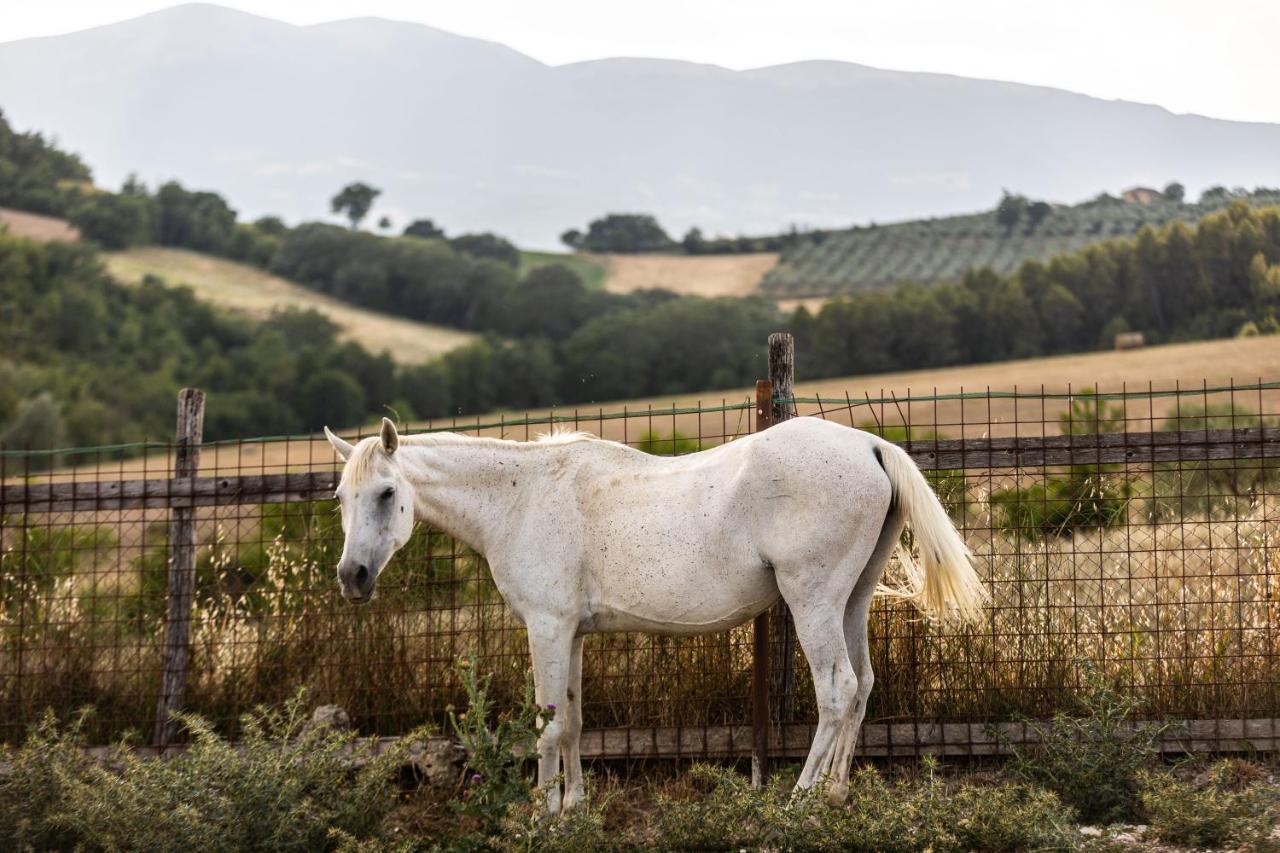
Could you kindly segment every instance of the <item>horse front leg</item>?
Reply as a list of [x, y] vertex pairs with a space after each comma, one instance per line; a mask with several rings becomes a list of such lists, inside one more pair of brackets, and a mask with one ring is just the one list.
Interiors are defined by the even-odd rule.
[[546, 797], [545, 804], [548, 815], [553, 816], [560, 812], [562, 800], [559, 772], [561, 753], [569, 726], [567, 722], [570, 713], [568, 694], [576, 626], [560, 620], [544, 618], [528, 620], [528, 633], [535, 680], [535, 701], [543, 708], [553, 707], [553, 715], [542, 727], [537, 745], [539, 754], [537, 785]]
[[561, 751], [565, 778], [565, 796], [562, 809], [566, 812], [585, 800], [585, 792], [580, 753], [580, 741], [583, 725], [582, 696], [581, 692], [583, 641], [582, 636], [576, 636], [572, 642], [570, 673], [566, 701], [566, 726], [563, 734]]

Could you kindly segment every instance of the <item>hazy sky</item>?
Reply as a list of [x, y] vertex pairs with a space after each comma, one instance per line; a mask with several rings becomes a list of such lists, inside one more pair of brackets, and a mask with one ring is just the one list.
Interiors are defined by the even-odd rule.
[[[550, 64], [613, 56], [649, 56], [708, 62], [739, 69], [806, 59], [838, 59], [893, 69], [933, 71], [1054, 86], [1101, 97], [1156, 103], [1176, 112], [1191, 112], [1222, 118], [1280, 123], [1280, 0], [826, 0], [647, 0], [640, 2], [581, 0], [237, 0], [223, 5], [299, 24], [370, 15], [420, 22], [458, 33], [499, 41]], [[156, 0], [0, 0], [0, 41], [60, 33], [108, 23], [174, 5]]]

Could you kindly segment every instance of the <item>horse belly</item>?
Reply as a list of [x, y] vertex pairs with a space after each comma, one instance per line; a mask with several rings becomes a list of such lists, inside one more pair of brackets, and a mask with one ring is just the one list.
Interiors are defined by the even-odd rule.
[[665, 634], [698, 634], [728, 629], [747, 621], [776, 602], [779, 594], [772, 570], [757, 555], [729, 554], [695, 546], [682, 553], [665, 548], [643, 549], [628, 558], [596, 565], [590, 573], [593, 579], [589, 618], [586, 631], [641, 631]]

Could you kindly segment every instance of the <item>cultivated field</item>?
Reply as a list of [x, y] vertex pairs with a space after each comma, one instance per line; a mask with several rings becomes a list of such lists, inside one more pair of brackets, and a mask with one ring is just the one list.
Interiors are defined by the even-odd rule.
[[607, 255], [591, 256], [603, 264], [606, 270], [605, 289], [617, 293], [627, 293], [641, 289], [662, 288], [686, 295], [707, 297], [752, 295], [759, 292], [761, 280], [778, 262], [777, 253], [758, 253], [754, 254], [690, 256], [660, 255]]
[[[830, 232], [820, 241], [804, 241], [783, 253], [781, 261], [763, 278], [762, 291], [775, 298], [796, 299], [894, 287], [904, 282], [929, 283], [958, 280], [971, 268], [990, 267], [1000, 274], [1012, 273], [1026, 260], [1044, 260], [1112, 239], [1132, 237], [1144, 226], [1158, 227], [1174, 221], [1193, 223], [1237, 200], [1234, 196], [1193, 204], [1159, 200], [1147, 204], [1125, 203], [1115, 199], [1066, 207], [1054, 206], [1034, 223], [1026, 215], [1010, 228], [998, 222], [994, 211], [933, 219], [924, 219]], [[1242, 199], [1259, 208], [1280, 203], [1280, 193], [1261, 189]]]
[[373, 352], [389, 351], [396, 361], [409, 364], [422, 363], [473, 340], [475, 335], [463, 331], [399, 318], [350, 305], [250, 266], [180, 249], [147, 247], [106, 254], [108, 270], [123, 283], [137, 283], [150, 273], [173, 285], [190, 286], [202, 300], [261, 319], [279, 309], [289, 307], [317, 310], [338, 325], [343, 338], [357, 342]]
[[7, 229], [10, 234], [39, 242], [62, 241], [77, 241], [80, 237], [79, 232], [64, 219], [0, 207], [0, 230]]

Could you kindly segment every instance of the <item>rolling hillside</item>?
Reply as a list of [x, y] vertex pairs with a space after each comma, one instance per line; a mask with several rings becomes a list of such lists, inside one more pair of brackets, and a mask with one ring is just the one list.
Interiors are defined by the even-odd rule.
[[342, 329], [342, 337], [357, 342], [372, 352], [388, 351], [396, 361], [406, 364], [421, 363], [475, 339], [475, 334], [398, 318], [352, 306], [253, 267], [185, 250], [159, 247], [144, 247], [106, 254], [107, 266], [113, 276], [124, 283], [136, 283], [149, 274], [160, 277], [170, 284], [183, 284], [191, 287], [200, 298], [256, 318], [266, 317], [274, 310], [285, 307], [313, 309], [326, 316]]
[[[997, 222], [995, 211], [830, 232], [785, 253], [778, 265], [762, 278], [761, 291], [777, 299], [805, 299], [894, 286], [907, 281], [926, 283], [959, 280], [970, 268], [989, 267], [1002, 274], [1011, 273], [1027, 260], [1043, 260], [1109, 239], [1132, 236], [1145, 225], [1159, 226], [1175, 220], [1193, 222], [1230, 204], [1235, 198], [1225, 197], [1197, 204], [1158, 200], [1147, 204], [1123, 202], [1113, 198], [1069, 207], [1054, 207], [1034, 226], [1026, 217], [1009, 229]], [[1280, 189], [1254, 192], [1243, 200], [1257, 206], [1280, 205]]]
[[386, 190], [375, 210], [401, 222], [426, 214], [459, 232], [493, 230], [529, 247], [553, 248], [562, 229], [609, 211], [650, 211], [677, 235], [695, 224], [709, 233], [768, 233], [796, 225], [827, 228], [978, 210], [1009, 187], [1039, 198], [1078, 200], [1103, 188], [1182, 181], [1196, 193], [1208, 185], [1280, 184], [1280, 126], [1173, 114], [1158, 106], [1100, 99], [1044, 87], [819, 61], [743, 70], [669, 60], [618, 58], [551, 66], [502, 45], [413, 24], [368, 17], [301, 27], [207, 4], [189, 4], [81, 32], [0, 44], [0, 105], [19, 128], [40, 128], [93, 163], [100, 186], [117, 187], [132, 171], [150, 185], [177, 175], [192, 186], [218, 188], [250, 220], [269, 212], [296, 221], [325, 214], [324, 201], [346, 181], [360, 179]]

